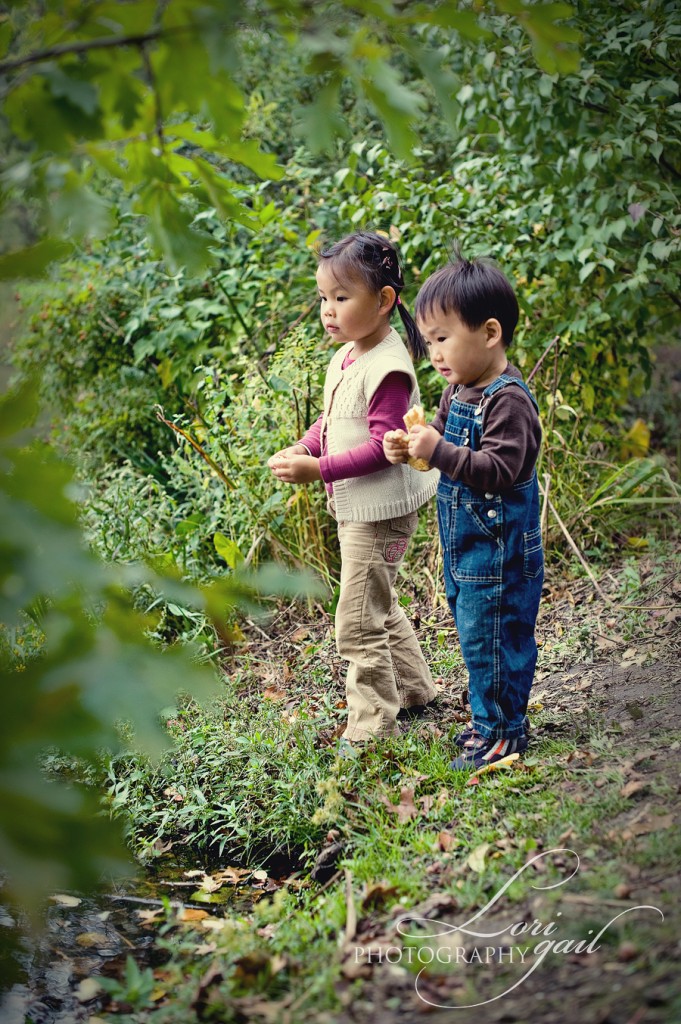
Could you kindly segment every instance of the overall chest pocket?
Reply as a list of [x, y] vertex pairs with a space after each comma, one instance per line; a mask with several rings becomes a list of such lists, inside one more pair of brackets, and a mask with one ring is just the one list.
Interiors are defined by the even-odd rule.
[[502, 581], [503, 545], [503, 507], [499, 497], [482, 502], [462, 500], [456, 509], [452, 524], [453, 575], [455, 579], [463, 581], [498, 582]]

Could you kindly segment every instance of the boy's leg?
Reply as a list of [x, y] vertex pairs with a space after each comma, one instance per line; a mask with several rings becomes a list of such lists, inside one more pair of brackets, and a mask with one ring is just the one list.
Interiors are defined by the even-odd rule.
[[503, 549], [489, 530], [480, 525], [479, 517], [454, 493], [438, 503], [438, 515], [443, 554], [446, 596], [457, 628], [462, 655], [469, 675], [469, 697], [472, 715], [472, 729], [487, 739], [513, 738], [524, 735], [524, 707], [516, 711], [505, 705], [502, 699], [504, 666], [501, 654], [502, 632], [502, 599], [504, 578]]
[[526, 557], [525, 545], [531, 533], [521, 529], [507, 530], [504, 548], [475, 530], [465, 512], [459, 509], [460, 520], [453, 534], [458, 551], [475, 552], [475, 578], [466, 578], [463, 557], [455, 562], [450, 553], [447, 594], [459, 634], [463, 657], [469, 673], [469, 691], [474, 729], [487, 739], [512, 739], [524, 737], [526, 730], [525, 716], [537, 658], [537, 648], [534, 633], [543, 579], [542, 560]]
[[372, 523], [339, 522], [338, 532], [341, 549], [341, 575], [340, 596], [336, 613], [336, 641], [339, 654], [349, 662], [346, 684], [348, 711], [348, 721], [344, 737], [352, 741], [400, 733], [396, 717], [401, 706], [387, 622], [397, 625], [400, 617], [395, 610], [394, 580], [407, 548], [408, 534], [392, 526], [393, 520]]

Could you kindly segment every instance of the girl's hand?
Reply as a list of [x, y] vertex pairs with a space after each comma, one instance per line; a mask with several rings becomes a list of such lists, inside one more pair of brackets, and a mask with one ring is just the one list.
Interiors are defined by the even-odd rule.
[[274, 470], [274, 465], [277, 463], [294, 455], [299, 455], [308, 454], [306, 448], [301, 444], [296, 444], [283, 449], [282, 449], [271, 456], [267, 463], [268, 467]]
[[383, 450], [386, 458], [390, 463], [395, 464], [406, 463], [409, 454], [408, 449], [408, 435], [401, 429], [396, 429], [386, 433], [383, 438]]
[[430, 463], [431, 457], [441, 437], [437, 430], [431, 426], [425, 426], [415, 425], [411, 430], [408, 436], [408, 454], [415, 458], [421, 458]]
[[285, 483], [308, 483], [322, 479], [319, 467], [319, 459], [306, 454], [293, 454], [280, 457], [278, 461], [272, 462], [276, 457], [269, 461], [270, 467], [275, 475]]

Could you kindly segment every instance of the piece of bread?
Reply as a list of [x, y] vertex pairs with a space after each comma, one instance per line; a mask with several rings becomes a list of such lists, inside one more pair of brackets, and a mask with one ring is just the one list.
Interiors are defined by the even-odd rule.
[[[411, 432], [412, 427], [416, 425], [426, 426], [425, 415], [422, 406], [416, 405], [408, 410], [403, 419], [408, 432]], [[419, 471], [427, 471], [431, 468], [428, 462], [421, 458], [415, 458], [410, 455], [406, 463], [412, 468]]]

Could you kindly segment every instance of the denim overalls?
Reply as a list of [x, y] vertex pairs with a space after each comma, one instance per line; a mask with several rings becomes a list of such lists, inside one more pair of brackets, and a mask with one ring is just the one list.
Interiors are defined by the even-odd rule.
[[[543, 557], [539, 516], [538, 485], [535, 471], [531, 479], [498, 494], [476, 490], [441, 473], [437, 494], [438, 520], [443, 551], [446, 596], [458, 631], [464, 661], [469, 672], [469, 693], [473, 725], [480, 734], [493, 739], [514, 738], [524, 734], [523, 723], [537, 659], [534, 631], [543, 580]], [[480, 450], [482, 435], [482, 410], [492, 396], [506, 386], [520, 386], [538, 407], [525, 383], [503, 374], [485, 388], [478, 406], [462, 403], [453, 396], [444, 434], [446, 441]]]

